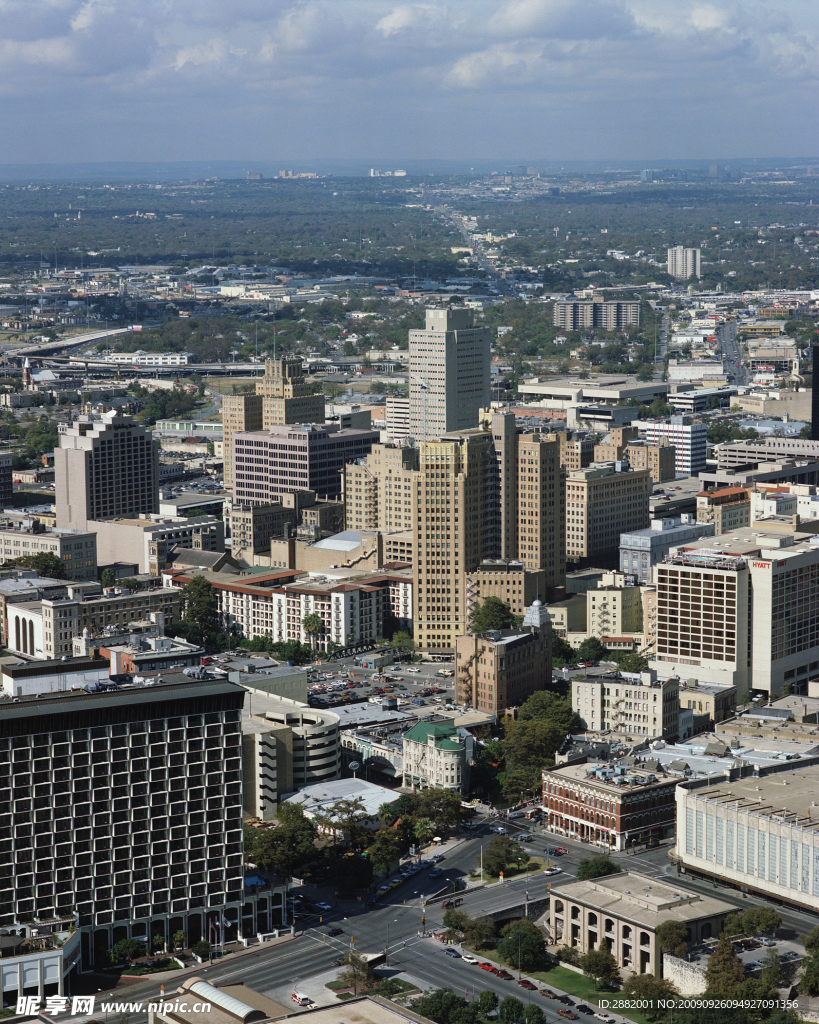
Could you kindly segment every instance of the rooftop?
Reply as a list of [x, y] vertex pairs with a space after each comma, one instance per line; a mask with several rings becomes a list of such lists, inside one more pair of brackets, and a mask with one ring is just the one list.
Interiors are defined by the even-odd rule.
[[740, 779], [707, 789], [707, 799], [715, 803], [728, 804], [763, 817], [780, 819], [784, 823], [819, 831], [819, 807], [815, 798], [819, 780], [819, 764], [787, 772], [782, 772], [763, 776]]
[[666, 921], [672, 920], [684, 923], [731, 912], [736, 908], [732, 905], [709, 896], [702, 896], [682, 888], [669, 886], [650, 876], [627, 871], [621, 873], [591, 880], [571, 883], [553, 888], [553, 895], [567, 898], [603, 912], [654, 930]]
[[303, 804], [306, 812], [317, 813], [325, 812], [340, 800], [361, 800], [370, 818], [375, 819], [380, 806], [386, 803], [392, 803], [398, 800], [401, 794], [358, 778], [347, 778], [317, 784], [305, 787], [286, 798], [286, 802]]

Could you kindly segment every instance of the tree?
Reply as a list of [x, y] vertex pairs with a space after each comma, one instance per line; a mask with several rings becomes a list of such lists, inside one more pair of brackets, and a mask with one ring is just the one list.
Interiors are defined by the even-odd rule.
[[[484, 869], [491, 875], [497, 876], [506, 869], [508, 865], [512, 864], [519, 867], [525, 866], [529, 859], [529, 855], [507, 835], [497, 835], [492, 838], [483, 850], [483, 861]], [[480, 860], [480, 854], [476, 859]]]
[[452, 931], [462, 935], [466, 925], [470, 920], [466, 911], [451, 907], [444, 911], [443, 920], [443, 925]]
[[147, 951], [146, 945], [144, 941], [134, 938], [125, 938], [117, 941], [114, 945], [111, 951], [112, 960], [115, 962], [122, 960], [132, 961], [146, 955]]
[[800, 936], [799, 940], [803, 945], [808, 953], [813, 953], [819, 950], [819, 925], [817, 925], [806, 935]]
[[352, 799], [340, 799], [330, 806], [320, 815], [314, 816], [317, 823], [326, 827], [335, 834], [340, 832], [353, 848], [362, 847], [370, 834], [363, 824], [369, 819], [369, 814], [365, 809], [363, 801], [359, 798]]
[[568, 643], [565, 639], [552, 631], [550, 641], [553, 665], [571, 664], [576, 659], [576, 652]]
[[493, 919], [488, 917], [480, 917], [482, 918], [470, 919], [465, 922], [463, 930], [464, 940], [467, 944], [477, 949], [483, 948], [494, 937], [496, 929]]
[[[743, 933], [742, 913], [737, 912], [732, 912], [727, 915], [724, 922], [723, 928], [729, 936], [734, 936]], [[819, 943], [819, 926], [817, 929], [817, 940]]]
[[217, 592], [212, 584], [203, 576], [195, 576], [183, 586], [180, 596], [183, 620], [195, 624], [201, 629], [203, 636], [209, 638], [215, 636], [220, 630]]
[[654, 368], [649, 364], [643, 364], [638, 368], [637, 375], [637, 380], [641, 382], [648, 382], [652, 380], [654, 375]]
[[185, 946], [186, 939], [186, 935], [184, 931], [179, 930], [174, 933], [172, 937], [173, 944], [175, 949], [179, 949]]
[[597, 637], [589, 636], [581, 643], [577, 649], [577, 656], [578, 660], [594, 662], [600, 661], [608, 653], [606, 648]]
[[532, 971], [538, 968], [541, 964], [545, 948], [545, 941], [538, 929], [533, 925], [531, 929], [524, 927], [517, 927], [518, 922], [514, 922], [507, 928], [503, 929], [504, 935], [497, 947], [498, 956], [505, 962], [520, 970]]
[[344, 957], [345, 964], [344, 969], [338, 974], [338, 981], [348, 987], [353, 988], [356, 996], [359, 988], [369, 988], [374, 984], [375, 980], [374, 970], [368, 961], [358, 953], [351, 950]]
[[720, 935], [714, 951], [709, 959], [706, 971], [706, 980], [708, 993], [727, 999], [732, 998], [737, 987], [744, 979], [744, 967], [738, 956], [734, 953], [729, 936], [723, 931]]
[[478, 1009], [481, 1016], [485, 1017], [494, 1012], [498, 1008], [499, 998], [496, 992], [490, 989], [485, 989], [480, 994], [478, 998]]
[[815, 949], [803, 963], [803, 972], [799, 982], [800, 992], [811, 996], [815, 996], [819, 995], [819, 949]]
[[191, 947], [191, 951], [203, 959], [209, 956], [211, 947], [209, 942], [205, 940], [200, 940]]
[[580, 728], [580, 720], [571, 707], [570, 701], [552, 691], [545, 690], [534, 693], [521, 704], [518, 713], [518, 721], [545, 720], [557, 726], [566, 733], [574, 732]]
[[413, 1003], [413, 1012], [428, 1018], [438, 1024], [474, 1024], [476, 1007], [461, 996], [448, 989], [435, 989]]
[[165, 937], [161, 934], [154, 934], [152, 941], [152, 945], [155, 950], [162, 949], [165, 945]]
[[383, 875], [390, 871], [392, 867], [408, 849], [408, 845], [398, 829], [388, 828], [379, 830], [367, 850], [367, 854], [377, 874]]
[[579, 964], [580, 957], [580, 953], [578, 949], [570, 946], [568, 944], [564, 944], [558, 949], [557, 953], [558, 959], [563, 962], [576, 966]]
[[619, 979], [619, 968], [616, 959], [605, 943], [598, 948], [588, 951], [585, 955], [581, 956], [579, 964], [585, 976], [591, 978], [598, 985], [613, 982]]
[[310, 640], [311, 646], [314, 650], [317, 644], [318, 637], [324, 633], [325, 629], [323, 619], [317, 613], [313, 612], [306, 615], [302, 620], [302, 628], [307, 633]]
[[577, 880], [582, 881], [613, 874], [620, 872], [620, 867], [605, 854], [599, 854], [589, 858], [584, 858], [579, 863], [576, 876]]
[[514, 624], [515, 620], [511, 612], [510, 606], [499, 598], [489, 595], [482, 604], [476, 606], [471, 617], [470, 627], [473, 633], [484, 633], [491, 630], [503, 630], [511, 628]]
[[642, 654], [635, 652], [631, 652], [619, 657], [618, 666], [621, 671], [630, 672], [643, 672], [649, 667], [648, 659]]
[[413, 797], [413, 811], [415, 815], [428, 817], [432, 821], [437, 835], [442, 836], [462, 821], [461, 798], [459, 793], [449, 790], [428, 788]]
[[744, 930], [748, 933], [753, 934], [773, 933], [781, 926], [782, 918], [772, 907], [757, 905], [750, 908], [743, 913], [742, 921]]
[[686, 943], [688, 931], [685, 925], [679, 921], [667, 920], [662, 923], [656, 930], [656, 934], [660, 947], [664, 951], [669, 951], [674, 950], [681, 945]]
[[63, 580], [68, 579], [68, 574], [64, 562], [51, 552], [41, 552], [34, 555], [26, 555], [10, 560], [8, 565], [34, 569], [39, 577]]
[[421, 846], [426, 845], [435, 835], [434, 825], [430, 819], [426, 817], [422, 817], [415, 821], [412, 831]]
[[678, 989], [668, 980], [647, 973], [639, 975], [630, 975], [623, 984], [621, 991], [625, 999], [641, 1000], [641, 1012], [648, 1020], [653, 1021], [665, 1017], [665, 1010], [657, 1007], [657, 1000], [670, 1000], [679, 995]]
[[393, 802], [385, 802], [379, 806], [377, 813], [378, 818], [382, 825], [386, 827], [390, 825], [396, 818], [396, 813]]
[[760, 976], [761, 981], [771, 988], [776, 989], [782, 984], [783, 979], [781, 965], [781, 958], [775, 948], [769, 948], [762, 962], [763, 966]]
[[506, 996], [500, 1001], [498, 1009], [498, 1019], [506, 1024], [516, 1024], [521, 1020], [524, 1009], [524, 1005], [522, 1001], [513, 996]]
[[102, 570], [100, 577], [100, 583], [103, 588], [109, 588], [114, 586], [115, 582], [114, 570], [109, 567]]
[[293, 875], [297, 868], [301, 868], [315, 859], [317, 853], [315, 845], [316, 827], [305, 815], [300, 804], [281, 803], [277, 810], [278, 826], [274, 829], [258, 829], [246, 825], [244, 833], [245, 857], [252, 862], [286, 877]]
[[413, 652], [416, 647], [415, 641], [407, 631], [401, 630], [394, 632], [390, 641], [393, 648], [403, 652]]

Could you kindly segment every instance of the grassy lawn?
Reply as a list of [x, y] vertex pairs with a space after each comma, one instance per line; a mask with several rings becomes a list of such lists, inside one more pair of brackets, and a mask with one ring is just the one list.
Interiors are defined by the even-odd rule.
[[[526, 876], [527, 872], [527, 866], [520, 868], [510, 865], [504, 871], [504, 879], [518, 878]], [[528, 874], [535, 874], [544, 868], [545, 862], [543, 858], [537, 857], [532, 857], [528, 863]], [[482, 881], [487, 884], [491, 884], [498, 881], [499, 876], [491, 874], [487, 869], [483, 871]], [[476, 879], [480, 879], [480, 870], [476, 874]]]
[[[389, 990], [391, 994], [387, 998], [419, 992], [418, 988], [405, 980], [398, 978], [385, 979], [380, 977], [371, 989], [360, 987], [359, 994], [377, 995], [381, 993], [381, 988], [389, 982]], [[336, 980], [325, 983], [327, 988], [336, 993], [339, 999], [345, 999], [354, 998], [354, 992], [349, 991], [349, 986], [343, 982]]]

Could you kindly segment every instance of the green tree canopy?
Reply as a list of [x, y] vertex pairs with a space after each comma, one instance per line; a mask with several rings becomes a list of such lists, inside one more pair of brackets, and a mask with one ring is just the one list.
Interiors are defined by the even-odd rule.
[[668, 951], [674, 950], [683, 944], [687, 942], [687, 927], [681, 922], [673, 920], [666, 920], [656, 930], [656, 934], [661, 950]]
[[474, 1024], [478, 1007], [449, 989], [435, 989], [413, 1003], [413, 1011], [433, 1021], [437, 1024]]
[[274, 829], [259, 829], [246, 825], [244, 832], [245, 855], [247, 860], [286, 877], [292, 876], [297, 870], [314, 860], [317, 854], [315, 845], [316, 831], [315, 826], [305, 815], [300, 805], [283, 803], [278, 808], [279, 825]]
[[620, 867], [605, 854], [599, 854], [589, 858], [581, 859], [579, 863], [576, 876], [578, 880], [582, 881], [613, 874], [620, 872]]
[[643, 654], [636, 652], [630, 652], [619, 657], [618, 662], [618, 666], [622, 671], [629, 672], [644, 672], [648, 667], [649, 663], [647, 658]]
[[524, 918], [522, 922], [513, 922], [503, 930], [503, 937], [497, 947], [498, 956], [505, 962], [519, 970], [533, 971], [541, 967], [545, 948], [545, 939], [538, 929]]
[[364, 990], [371, 987], [375, 982], [375, 974], [370, 962], [355, 950], [351, 950], [344, 955], [345, 964], [337, 979], [345, 985], [354, 989], [354, 993], [358, 994], [359, 989]]
[[304, 630], [308, 635], [310, 639], [311, 645], [315, 648], [318, 637], [324, 633], [325, 629], [324, 622], [321, 616], [314, 612], [305, 615], [302, 621], [302, 626]]
[[619, 979], [619, 970], [617, 961], [606, 944], [589, 951], [580, 958], [579, 965], [585, 975], [595, 981], [597, 985], [613, 982]]
[[522, 703], [518, 711], [518, 721], [541, 720], [549, 722], [557, 726], [566, 734], [580, 729], [580, 719], [574, 712], [568, 699], [548, 690], [535, 692]]
[[33, 555], [25, 555], [9, 561], [8, 565], [34, 569], [39, 577], [63, 580], [68, 579], [68, 575], [65, 564], [60, 558], [51, 552], [40, 552]]
[[727, 999], [732, 998], [738, 985], [743, 981], [745, 976], [742, 962], [733, 950], [729, 936], [723, 931], [720, 935], [714, 951], [709, 959], [706, 972], [707, 993]]
[[473, 633], [482, 633], [492, 630], [501, 630], [510, 629], [515, 623], [515, 618], [512, 614], [510, 606], [499, 598], [489, 595], [482, 604], [476, 606], [471, 617], [471, 628]]
[[205, 637], [213, 637], [218, 633], [220, 628], [218, 606], [218, 600], [216, 590], [210, 582], [203, 576], [197, 575], [184, 585], [180, 595], [183, 621], [194, 624], [200, 628]]
[[[510, 865], [522, 867], [529, 861], [529, 855], [507, 835], [495, 835], [489, 842], [483, 850], [483, 862], [484, 870], [490, 874], [497, 876]], [[480, 862], [480, 853], [476, 859]]]
[[522, 1001], [513, 996], [505, 996], [500, 1002], [498, 1008], [498, 1018], [505, 1024], [517, 1024], [521, 1021], [524, 1010], [524, 1005]]
[[577, 660], [596, 662], [601, 660], [607, 655], [608, 651], [599, 639], [593, 635], [584, 639], [577, 649]]
[[577, 655], [574, 649], [565, 639], [552, 631], [550, 640], [553, 665], [559, 666], [565, 664], [569, 664], [573, 663]]
[[773, 933], [781, 926], [782, 920], [781, 915], [771, 907], [759, 905], [748, 908], [743, 914], [742, 920], [744, 930], [752, 934]]

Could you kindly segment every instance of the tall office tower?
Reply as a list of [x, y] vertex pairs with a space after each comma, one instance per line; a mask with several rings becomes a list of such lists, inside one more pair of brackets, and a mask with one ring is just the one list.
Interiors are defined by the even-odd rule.
[[563, 586], [565, 581], [565, 473], [561, 466], [560, 435], [526, 434], [516, 428], [514, 413], [507, 411], [482, 414], [482, 420], [489, 428], [495, 448], [499, 514], [499, 558], [519, 560], [527, 570], [545, 570], [545, 583], [548, 588]]
[[345, 530], [412, 530], [414, 526], [414, 501], [417, 472], [419, 467], [419, 448], [406, 446], [398, 447], [376, 444], [368, 456], [344, 467]]
[[265, 375], [256, 385], [256, 394], [262, 396], [262, 411], [263, 427], [282, 424], [303, 423], [324, 423], [325, 399], [323, 394], [314, 392], [313, 384], [307, 381], [302, 372], [302, 362], [300, 358], [283, 358], [279, 360], [269, 359], [265, 360]]
[[478, 423], [480, 410], [490, 406], [490, 332], [487, 327], [474, 327], [472, 310], [464, 308], [449, 309], [426, 309], [426, 329], [409, 331], [409, 363], [410, 435], [419, 440], [432, 440], [448, 433], [474, 428]]
[[667, 444], [675, 448], [675, 463], [676, 473], [686, 476], [693, 476], [706, 468], [707, 424], [692, 421], [691, 417], [683, 415], [673, 415], [667, 421], [653, 420], [640, 421], [638, 425], [641, 430], [645, 429], [645, 438], [649, 445]]
[[131, 517], [158, 512], [159, 472], [159, 447], [149, 431], [129, 417], [113, 410], [102, 414], [100, 419], [82, 418], [70, 426], [60, 426], [60, 445], [55, 451], [55, 494], [57, 527], [86, 530], [88, 521], [117, 517]]
[[611, 464], [605, 464], [571, 472], [566, 476], [566, 557], [573, 570], [587, 567], [616, 568], [619, 563], [619, 549], [620, 535], [628, 531], [646, 529], [649, 525], [649, 498], [652, 488], [649, 470], [617, 472]]
[[687, 248], [683, 246], [676, 246], [667, 249], [667, 271], [669, 276], [682, 280], [701, 276], [701, 250], [697, 248]]
[[495, 456], [491, 433], [480, 429], [455, 432], [421, 446], [416, 488], [416, 520], [414, 534], [415, 551], [413, 609], [416, 643], [424, 650], [445, 653], [454, 651], [456, 637], [467, 632], [467, 573], [477, 568], [484, 557], [493, 554], [498, 542], [498, 522]]
[[85, 969], [106, 964], [105, 953], [119, 937], [138, 937], [149, 942], [157, 933], [169, 944], [175, 931], [184, 930], [189, 944], [209, 937], [209, 921], [221, 916], [227, 923], [225, 934], [232, 939], [242, 932], [243, 878], [241, 712], [245, 690], [226, 681], [189, 681], [184, 683], [100, 693], [75, 691], [25, 698], [0, 704], [0, 805], [3, 809], [3, 876], [0, 882], [0, 926], [10, 929], [75, 915], [82, 934], [82, 962]]
[[225, 490], [232, 490], [234, 481], [233, 444], [234, 435], [241, 432], [261, 430], [263, 424], [262, 411], [262, 397], [256, 394], [225, 395], [222, 402], [223, 438], [223, 474]]
[[297, 358], [283, 358], [279, 360], [265, 360], [265, 374], [256, 384], [255, 394], [224, 396], [222, 409], [224, 465], [223, 472], [225, 490], [232, 490], [234, 481], [233, 448], [233, 435], [239, 432], [262, 430], [274, 425], [312, 423], [325, 423], [325, 396], [313, 393], [313, 387], [302, 374], [301, 360]]

